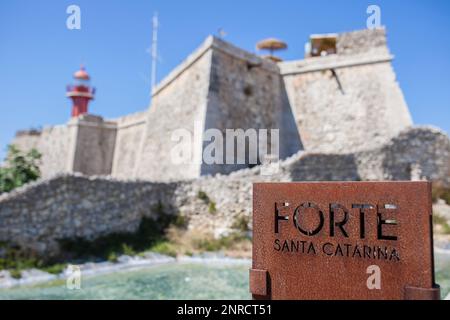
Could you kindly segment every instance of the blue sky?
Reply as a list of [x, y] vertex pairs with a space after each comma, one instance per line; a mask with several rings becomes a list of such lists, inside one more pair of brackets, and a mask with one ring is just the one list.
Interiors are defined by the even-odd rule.
[[[381, 23], [387, 27], [389, 47], [395, 56], [394, 69], [416, 124], [433, 124], [450, 133], [450, 1], [410, 0], [362, 1], [240, 0], [217, 1], [213, 0], [170, 1], [70, 0], [41, 1], [1, 0], [0, 5], [0, 111], [0, 157], [16, 130], [63, 123], [69, 119], [71, 103], [65, 96], [65, 86], [71, 82], [73, 73], [83, 62], [92, 77], [92, 83], [97, 89], [96, 100], [90, 104], [90, 112], [108, 117], [115, 117], [148, 108], [150, 100], [150, 57], [147, 51], [151, 44], [151, 19], [154, 11], [158, 11], [160, 16], [158, 80], [162, 79], [210, 34], [216, 34], [220, 27], [227, 33], [224, 39], [252, 52], [257, 41], [269, 37], [277, 37], [289, 43], [289, 49], [279, 55], [286, 60], [303, 58], [304, 44], [310, 34], [348, 31], [366, 28], [366, 8], [370, 3], [381, 7]], [[66, 25], [66, 9], [71, 3], [81, 7], [81, 30], [67, 30]]]

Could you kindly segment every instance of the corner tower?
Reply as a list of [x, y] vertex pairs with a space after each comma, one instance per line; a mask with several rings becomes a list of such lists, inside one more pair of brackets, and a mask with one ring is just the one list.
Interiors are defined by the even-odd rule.
[[386, 44], [385, 29], [375, 29], [336, 34], [312, 35], [306, 47], [305, 59], [278, 63], [305, 150], [317, 152], [354, 152], [378, 147], [412, 124], [411, 116], [391, 64], [393, 58]]

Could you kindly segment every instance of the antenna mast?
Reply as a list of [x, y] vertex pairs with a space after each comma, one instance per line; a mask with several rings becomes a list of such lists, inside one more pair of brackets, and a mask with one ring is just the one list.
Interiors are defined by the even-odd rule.
[[157, 43], [158, 23], [158, 14], [159, 13], [155, 12], [152, 21], [153, 32], [152, 33], [152, 42], [151, 55], [152, 59], [151, 74], [151, 91], [153, 92], [154, 89], [156, 85], [156, 74], [157, 54]]

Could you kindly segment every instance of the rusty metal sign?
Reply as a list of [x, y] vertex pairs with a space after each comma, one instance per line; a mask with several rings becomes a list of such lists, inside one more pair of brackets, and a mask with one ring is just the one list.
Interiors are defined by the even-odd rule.
[[253, 188], [253, 260], [250, 272], [250, 291], [255, 299], [439, 299], [439, 287], [435, 283], [434, 276], [431, 207], [431, 182], [314, 182], [310, 183], [254, 183]]

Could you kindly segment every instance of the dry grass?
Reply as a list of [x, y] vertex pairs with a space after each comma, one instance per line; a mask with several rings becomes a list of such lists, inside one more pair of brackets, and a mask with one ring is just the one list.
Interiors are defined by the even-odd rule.
[[170, 227], [167, 233], [167, 238], [178, 255], [189, 255], [198, 254], [207, 251], [223, 251], [226, 255], [234, 257], [247, 257], [251, 256], [251, 240], [242, 233], [237, 231], [227, 236], [216, 239], [210, 234], [197, 230], [190, 230], [174, 227]]
[[450, 235], [450, 226], [448, 221], [442, 216], [437, 213], [437, 212], [433, 214], [433, 231], [437, 234], [446, 235]]
[[450, 205], [450, 188], [446, 188], [438, 184], [437, 185], [433, 185], [432, 190], [432, 197], [433, 203], [435, 203], [439, 200], [437, 199], [442, 199], [447, 203], [445, 204]]

